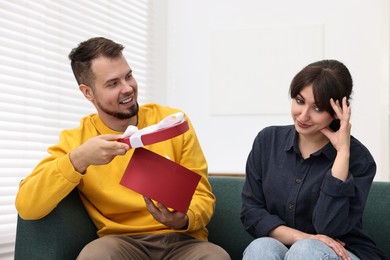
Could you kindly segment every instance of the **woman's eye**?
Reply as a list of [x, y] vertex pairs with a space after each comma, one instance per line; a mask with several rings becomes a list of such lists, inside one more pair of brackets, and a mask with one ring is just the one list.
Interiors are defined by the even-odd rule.
[[321, 112], [324, 111], [320, 108], [316, 106], [315, 109], [316, 112]]
[[297, 98], [295, 99], [297, 104], [304, 104], [304, 101], [301, 99]]

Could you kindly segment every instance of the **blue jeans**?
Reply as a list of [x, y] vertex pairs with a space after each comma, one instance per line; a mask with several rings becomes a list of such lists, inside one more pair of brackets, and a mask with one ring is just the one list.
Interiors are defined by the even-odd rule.
[[[291, 246], [290, 249], [288, 248], [278, 240], [268, 237], [263, 237], [253, 240], [248, 246], [245, 250], [243, 254], [243, 260], [265, 259], [270, 260], [284, 260], [314, 260], [340, 260], [341, 258], [329, 247], [320, 241], [315, 239], [303, 239], [298, 241]], [[359, 260], [359, 258], [350, 252], [348, 251], [351, 260]]]

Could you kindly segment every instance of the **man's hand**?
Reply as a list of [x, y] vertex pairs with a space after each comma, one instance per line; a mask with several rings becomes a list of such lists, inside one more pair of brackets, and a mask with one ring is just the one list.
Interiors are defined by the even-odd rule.
[[80, 173], [84, 173], [88, 166], [93, 165], [103, 165], [108, 163], [112, 161], [114, 157], [120, 155], [124, 155], [130, 148], [127, 144], [119, 142], [115, 142], [120, 138], [120, 135], [109, 134], [105, 135], [100, 135], [92, 138], [87, 141], [69, 153], [70, 159], [76, 171]]
[[146, 197], [144, 197], [145, 202], [148, 210], [151, 214], [155, 220], [173, 229], [186, 229], [188, 225], [188, 218], [186, 214], [180, 212], [174, 211], [170, 211], [166, 206], [159, 203], [158, 202], [156, 206], [152, 200]]

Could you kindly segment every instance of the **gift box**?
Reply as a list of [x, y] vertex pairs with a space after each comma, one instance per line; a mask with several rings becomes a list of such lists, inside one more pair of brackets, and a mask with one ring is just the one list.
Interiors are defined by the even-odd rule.
[[183, 113], [178, 113], [174, 114], [167, 117], [162, 120], [157, 124], [149, 126], [140, 130], [134, 126], [129, 126], [128, 128], [122, 136], [118, 141], [128, 144], [132, 148], [136, 148], [170, 139], [182, 134], [190, 129], [188, 123], [184, 118]]

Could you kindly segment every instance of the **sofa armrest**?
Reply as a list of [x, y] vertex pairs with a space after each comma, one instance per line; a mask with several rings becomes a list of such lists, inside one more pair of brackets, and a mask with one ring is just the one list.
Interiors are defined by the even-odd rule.
[[389, 221], [390, 213], [390, 182], [381, 182], [377, 181], [372, 184], [367, 201], [363, 217], [363, 227], [381, 250], [384, 251], [388, 258], [390, 256], [390, 219]]
[[77, 188], [58, 204], [58, 205], [50, 214], [43, 218], [38, 220], [23, 220], [18, 215], [17, 225], [15, 247], [15, 260], [35, 259], [48, 260], [67, 260], [76, 258], [84, 245], [96, 238], [96, 228], [86, 211], [80, 199]]

